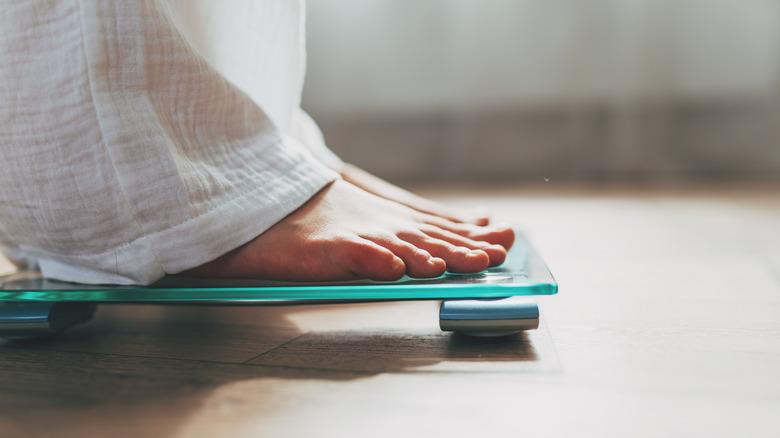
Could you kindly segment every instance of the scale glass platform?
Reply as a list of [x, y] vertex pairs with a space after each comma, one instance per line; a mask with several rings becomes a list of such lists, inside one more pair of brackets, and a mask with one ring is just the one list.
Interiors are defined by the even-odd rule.
[[[302, 304], [338, 302], [443, 299], [440, 318], [442, 329], [458, 331], [458, 327], [469, 326], [465, 331], [478, 335], [481, 328], [479, 320], [503, 321], [503, 325], [487, 324], [493, 329], [512, 329], [505, 322], [522, 318], [527, 324], [535, 312], [538, 325], [538, 311], [534, 299], [522, 298], [537, 295], [551, 295], [557, 293], [557, 284], [547, 267], [523, 234], [518, 233], [515, 244], [503, 265], [475, 274], [446, 273], [440, 277], [429, 279], [414, 279], [406, 277], [394, 282], [379, 282], [366, 280], [334, 283], [305, 283], [231, 279], [211, 279], [170, 276], [148, 286], [87, 285], [46, 279], [37, 271], [22, 270], [0, 278], [0, 337], [36, 331], [35, 327], [54, 332], [62, 330], [61, 326], [67, 326], [91, 318], [97, 303], [166, 303], [279, 304]], [[62, 322], [54, 328], [53, 319], [58, 319]]]

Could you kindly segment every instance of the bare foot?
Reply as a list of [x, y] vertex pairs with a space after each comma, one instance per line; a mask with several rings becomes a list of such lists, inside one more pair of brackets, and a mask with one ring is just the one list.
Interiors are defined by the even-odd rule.
[[[203, 265], [185, 272], [190, 275], [222, 277], [245, 277], [297, 281], [333, 281], [366, 278], [377, 280], [395, 280], [405, 275], [422, 278], [439, 276], [446, 270], [453, 272], [478, 272], [490, 266], [502, 263], [506, 256], [506, 249], [500, 242], [511, 242], [515, 236], [510, 228], [486, 227], [460, 223], [420, 212], [400, 204], [371, 194], [345, 181], [339, 180], [326, 187], [300, 208], [247, 244]], [[482, 228], [482, 240], [477, 240], [463, 235], [474, 231], [469, 227]]]
[[514, 242], [514, 233], [508, 225], [499, 225], [489, 226], [490, 221], [488, 212], [482, 210], [468, 211], [452, 208], [418, 196], [385, 181], [355, 166], [345, 163], [340, 172], [345, 180], [373, 194], [386, 199], [397, 202], [420, 212], [441, 218], [443, 222], [429, 219], [438, 225], [472, 240], [483, 241], [503, 246], [506, 250], [510, 249]]
[[467, 223], [482, 226], [488, 225], [490, 221], [488, 212], [481, 209], [470, 211], [452, 208], [418, 196], [385, 181], [355, 166], [345, 163], [340, 172], [343, 179], [367, 191], [383, 198], [397, 202], [419, 211], [444, 218], [454, 222]]

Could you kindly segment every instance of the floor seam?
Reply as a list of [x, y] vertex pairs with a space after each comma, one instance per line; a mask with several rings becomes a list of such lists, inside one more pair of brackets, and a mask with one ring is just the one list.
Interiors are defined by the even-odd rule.
[[259, 354], [259, 355], [252, 357], [241, 363], [243, 365], [250, 364], [248, 363], [252, 361], [260, 358], [267, 354], [272, 352], [291, 343], [295, 341], [301, 337], [309, 333], [310, 332], [304, 332], [293, 338], [277, 346]]

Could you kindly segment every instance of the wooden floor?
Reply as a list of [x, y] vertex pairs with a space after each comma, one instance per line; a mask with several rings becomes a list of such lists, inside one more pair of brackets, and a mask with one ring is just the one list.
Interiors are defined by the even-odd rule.
[[427, 189], [426, 193], [452, 204], [489, 206], [498, 220], [511, 222], [528, 234], [560, 282], [560, 295], [539, 299], [543, 324], [538, 330], [500, 340], [484, 341], [439, 332], [436, 302], [420, 302], [294, 307], [102, 306], [94, 321], [47, 343], [0, 342], [0, 437], [56, 436], [61, 437], [215, 436], [280, 437], [524, 436], [705, 437], [729, 436], [780, 437], [780, 185], [746, 185], [676, 188], [535, 188], [503, 186], [455, 191]]

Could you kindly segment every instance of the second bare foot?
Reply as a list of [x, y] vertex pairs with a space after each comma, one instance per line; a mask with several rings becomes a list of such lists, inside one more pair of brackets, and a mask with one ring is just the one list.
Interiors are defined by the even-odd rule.
[[397, 202], [424, 213], [441, 217], [450, 221], [461, 223], [467, 223], [482, 226], [488, 225], [490, 221], [489, 214], [485, 209], [465, 210], [451, 207], [423, 198], [379, 178], [353, 165], [345, 163], [340, 170], [342, 177], [347, 181], [375, 195]]

